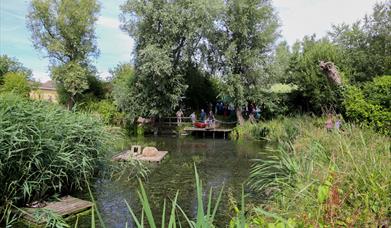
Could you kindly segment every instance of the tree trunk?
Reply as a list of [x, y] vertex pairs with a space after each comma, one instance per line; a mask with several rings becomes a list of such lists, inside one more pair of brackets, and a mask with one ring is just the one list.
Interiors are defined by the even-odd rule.
[[240, 108], [236, 108], [236, 114], [237, 120], [239, 124], [239, 125], [243, 125], [245, 121], [244, 120], [244, 119], [242, 115], [242, 110]]
[[74, 104], [74, 100], [73, 95], [70, 95], [67, 100], [67, 109], [70, 110], [73, 108]]
[[328, 62], [320, 61], [319, 66], [323, 72], [327, 77], [330, 82], [335, 85], [340, 86], [342, 85], [342, 80], [340, 75], [336, 67], [333, 62]]

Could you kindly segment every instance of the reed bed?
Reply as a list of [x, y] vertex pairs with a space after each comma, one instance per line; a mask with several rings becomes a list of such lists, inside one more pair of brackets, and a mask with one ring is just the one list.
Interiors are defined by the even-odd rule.
[[0, 224], [8, 223], [13, 220], [11, 210], [17, 207], [24, 206], [28, 203], [35, 201], [40, 201], [55, 194], [64, 194], [85, 188], [85, 180], [91, 178], [96, 172], [101, 163], [107, 148], [108, 138], [103, 124], [87, 114], [70, 112], [58, 106], [44, 102], [27, 100], [12, 94], [2, 94], [0, 98]]
[[364, 227], [369, 226], [378, 227], [390, 225], [391, 209], [391, 163], [390, 138], [376, 133], [369, 129], [359, 128], [346, 123], [341, 130], [328, 132], [322, 126], [323, 120], [307, 117], [302, 119], [297, 119], [295, 124], [299, 130], [293, 141], [280, 140], [272, 156], [265, 160], [256, 160], [252, 169], [248, 185], [252, 189], [262, 195], [269, 195], [269, 200], [265, 204], [254, 210], [259, 212], [257, 217], [266, 223], [277, 223], [284, 221], [294, 226], [332, 226]]

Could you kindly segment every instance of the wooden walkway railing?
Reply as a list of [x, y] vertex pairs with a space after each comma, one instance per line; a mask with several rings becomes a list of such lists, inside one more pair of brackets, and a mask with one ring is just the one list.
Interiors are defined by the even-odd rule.
[[[177, 117], [162, 117], [164, 118], [160, 118], [159, 123], [171, 126], [178, 126], [180, 122], [179, 122]], [[181, 123], [190, 123], [192, 122], [190, 117], [181, 117]]]
[[[177, 117], [162, 117], [164, 118], [160, 118], [159, 123], [171, 126], [178, 126], [180, 122], [179, 122]], [[228, 125], [234, 125], [238, 122], [236, 121], [229, 122], [223, 121], [221, 121], [217, 119], [214, 121], [219, 124]], [[181, 123], [191, 123], [191, 117], [181, 117]]]

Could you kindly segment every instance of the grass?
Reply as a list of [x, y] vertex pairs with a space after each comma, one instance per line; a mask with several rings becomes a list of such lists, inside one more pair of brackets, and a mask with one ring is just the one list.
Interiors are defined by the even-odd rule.
[[[188, 216], [181, 207], [177, 204], [178, 192], [176, 194], [174, 198], [171, 202], [170, 208], [171, 208], [167, 222], [166, 219], [166, 213], [167, 205], [165, 200], [163, 204], [161, 227], [163, 228], [165, 227], [170, 228], [177, 227], [182, 227], [179, 215], [182, 215], [186, 223], [185, 227], [197, 228], [206, 227], [214, 227], [214, 220], [222, 195], [223, 189], [222, 187], [220, 191], [215, 202], [212, 204], [212, 197], [213, 193], [212, 189], [209, 190], [209, 194], [207, 200], [207, 205], [204, 205], [203, 198], [203, 192], [202, 183], [199, 177], [196, 167], [194, 167], [195, 177], [195, 182], [197, 197], [197, 211], [195, 220]], [[142, 211], [141, 216], [137, 217], [132, 209], [126, 201], [129, 212], [132, 216], [137, 227], [143, 227], [145, 226], [153, 228], [157, 227], [157, 222], [154, 217], [148, 198], [147, 194], [145, 190], [141, 181], [140, 182], [140, 189], [138, 193], [139, 199], [141, 203], [142, 207]]]
[[[272, 215], [276, 215], [293, 224], [304, 226], [382, 226], [390, 223], [391, 207], [391, 173], [388, 168], [391, 167], [390, 138], [375, 133], [371, 130], [358, 128], [348, 124], [340, 131], [326, 132], [322, 125], [323, 121], [315, 118], [304, 117], [303, 119], [292, 119], [299, 130], [291, 142], [285, 137], [277, 137], [277, 133], [274, 138], [279, 138], [279, 146], [272, 157], [266, 161], [256, 160], [251, 172], [248, 186], [260, 194], [272, 195], [267, 203], [255, 210], [264, 211]], [[257, 216], [267, 222], [278, 222], [275, 218], [261, 213]], [[279, 135], [290, 135], [283, 132]]]
[[[262, 197], [266, 196], [268, 200], [262, 205], [246, 205], [244, 187], [239, 205], [232, 203], [234, 211], [229, 227], [250, 227], [267, 226], [271, 227], [346, 226], [356, 227], [367, 226], [386, 226], [390, 224], [391, 210], [391, 165], [390, 138], [376, 133], [371, 130], [344, 124], [341, 131], [326, 132], [323, 126], [324, 119], [305, 117], [283, 118], [255, 125], [246, 124], [235, 129], [236, 138], [241, 139], [266, 140], [273, 143], [273, 153], [266, 159], [254, 161], [249, 180], [245, 187]], [[8, 227], [17, 219], [11, 210], [34, 200], [41, 200], [56, 193], [60, 194], [85, 188], [89, 190], [88, 181], [95, 175], [98, 168], [118, 178], [145, 178], [149, 172], [138, 161], [107, 166], [111, 153], [106, 153], [109, 147], [115, 151], [122, 150], [128, 141], [125, 137], [117, 137], [109, 143], [107, 135], [108, 129], [100, 122], [86, 114], [69, 112], [57, 106], [42, 102], [33, 102], [11, 95], [1, 95], [0, 103], [0, 224]], [[162, 215], [154, 215], [146, 192], [141, 181], [138, 194], [141, 205], [141, 214], [136, 214], [132, 208], [126, 203], [136, 227], [216, 227], [215, 215], [220, 204], [223, 187], [217, 195], [217, 199], [213, 200], [213, 190], [205, 191], [196, 168], [194, 168], [197, 199], [197, 211], [194, 217], [188, 215], [177, 203], [179, 191], [172, 200], [164, 201]], [[47, 218], [48, 226], [59, 227], [69, 227], [61, 218], [46, 211], [42, 211], [37, 214], [37, 219]], [[94, 205], [91, 218], [91, 227], [106, 227], [90, 191]], [[109, 129], [110, 135], [122, 135], [115, 129]], [[97, 215], [99, 224], [94, 220]]]

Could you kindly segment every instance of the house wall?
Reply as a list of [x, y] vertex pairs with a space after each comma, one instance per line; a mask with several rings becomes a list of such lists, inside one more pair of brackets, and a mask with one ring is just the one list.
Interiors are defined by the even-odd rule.
[[46, 90], [38, 89], [30, 92], [30, 96], [32, 99], [41, 100], [45, 100], [50, 101], [56, 103], [58, 103], [58, 95], [56, 91], [54, 90]]

